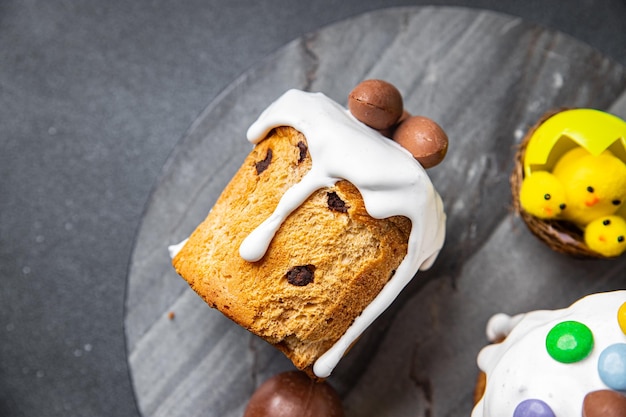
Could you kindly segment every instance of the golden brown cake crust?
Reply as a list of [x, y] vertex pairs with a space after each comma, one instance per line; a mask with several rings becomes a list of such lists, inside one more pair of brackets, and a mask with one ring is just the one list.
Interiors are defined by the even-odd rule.
[[473, 398], [473, 404], [476, 405], [482, 398], [486, 389], [486, 376], [485, 372], [480, 371], [477, 377]]
[[199, 225], [173, 261], [175, 269], [205, 301], [240, 325], [268, 341], [286, 354], [296, 366], [309, 372], [316, 359], [334, 344], [352, 322], [379, 292], [392, 275], [406, 254], [411, 221], [403, 216], [377, 220], [368, 215], [359, 192], [350, 182], [340, 181], [333, 186], [318, 190], [287, 218], [276, 234], [265, 256], [257, 262], [246, 262], [239, 254], [239, 247], [248, 234], [271, 215], [284, 192], [299, 181], [312, 167], [304, 135], [291, 127], [281, 127], [275, 129], [253, 149], [224, 191], [203, 223]]

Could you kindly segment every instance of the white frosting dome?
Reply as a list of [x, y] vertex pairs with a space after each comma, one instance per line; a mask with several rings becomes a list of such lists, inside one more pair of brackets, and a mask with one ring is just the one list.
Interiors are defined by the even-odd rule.
[[312, 161], [312, 168], [303, 178], [283, 195], [273, 214], [246, 238], [240, 248], [240, 254], [245, 260], [256, 261], [263, 257], [274, 235], [286, 217], [318, 189], [329, 186], [342, 179], [350, 181], [361, 193], [368, 213], [375, 218], [384, 218], [400, 215], [408, 217], [412, 223], [407, 254], [394, 275], [379, 294], [354, 322], [340, 340], [314, 364], [314, 373], [322, 378], [329, 375], [349, 347], [374, 320], [387, 308], [418, 271], [431, 267], [443, 244], [445, 235], [445, 215], [442, 201], [424, 169], [407, 150], [354, 118], [347, 109], [320, 93], [310, 93], [297, 90], [289, 90], [267, 108], [248, 130], [248, 139], [253, 143], [260, 142], [274, 127], [291, 126], [305, 135]]
[[[472, 412], [472, 417], [516, 416], [520, 415], [568, 417], [581, 416], [584, 398], [588, 393], [598, 390], [625, 391], [626, 386], [619, 386], [626, 381], [626, 335], [622, 329], [626, 329], [625, 308], [620, 309], [626, 302], [626, 290], [587, 295], [566, 309], [550, 311], [536, 311], [512, 317], [500, 314], [493, 317], [486, 328], [489, 338], [507, 337], [503, 342], [484, 347], [478, 356], [478, 366], [488, 376], [485, 394]], [[579, 329], [586, 327], [592, 333], [593, 343], [590, 352], [570, 363], [564, 363], [557, 360], [548, 352], [547, 346], [555, 346], [547, 337], [553, 328], [563, 322], [573, 322]], [[544, 402], [553, 414], [548, 411], [532, 414], [516, 414], [515, 409], [525, 400]], [[578, 342], [577, 337], [565, 335], [560, 341]]]

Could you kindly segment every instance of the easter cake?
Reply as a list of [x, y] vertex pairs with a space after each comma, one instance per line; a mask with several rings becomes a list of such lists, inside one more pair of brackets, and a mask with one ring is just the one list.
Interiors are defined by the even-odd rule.
[[[416, 273], [431, 266], [443, 245], [445, 233], [445, 216], [442, 201], [418, 159], [426, 157], [428, 167], [442, 159], [447, 148], [447, 138], [441, 128], [429, 119], [403, 114], [401, 97], [393, 85], [377, 80], [368, 80], [355, 88], [349, 98], [350, 111], [321, 93], [289, 90], [268, 107], [250, 127], [246, 135], [254, 147], [205, 219], [187, 239], [171, 248], [174, 268], [206, 302], [237, 323], [281, 350], [298, 368], [319, 378], [327, 377], [349, 348], [368, 326], [385, 310]], [[443, 144], [436, 149], [410, 151], [389, 137], [398, 131], [405, 142], [427, 140]], [[396, 128], [407, 121], [422, 126], [400, 132]]]
[[626, 251], [626, 137], [626, 122], [611, 114], [591, 109], [570, 109], [547, 114], [527, 133], [516, 156], [516, 166], [511, 178], [514, 206], [533, 233], [555, 250], [580, 257], [613, 258]]
[[535, 311], [514, 316], [498, 314], [491, 318], [487, 326], [487, 337], [495, 343], [481, 349], [477, 361], [482, 373], [477, 386], [476, 404], [471, 417], [509, 416], [562, 417], [578, 416], [587, 417], [626, 417], [626, 338], [626, 291], [621, 290], [586, 296], [565, 309]]

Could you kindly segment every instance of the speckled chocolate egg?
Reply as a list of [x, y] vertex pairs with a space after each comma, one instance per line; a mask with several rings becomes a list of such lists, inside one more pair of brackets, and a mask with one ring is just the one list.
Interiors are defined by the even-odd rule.
[[265, 381], [252, 396], [244, 413], [244, 417], [315, 417], [319, 416], [334, 417], [343, 417], [344, 413], [340, 399], [337, 393], [327, 382], [315, 382], [304, 373], [299, 371], [292, 371], [279, 374]]
[[359, 83], [350, 93], [348, 97], [348, 107], [350, 111], [358, 120], [375, 129], [380, 130], [385, 130], [397, 123], [403, 112], [403, 102], [401, 94], [396, 87], [386, 81], [374, 79], [370, 79]]
[[442, 128], [431, 119], [421, 116], [412, 116], [403, 121], [397, 128], [393, 135], [393, 139], [405, 148], [426, 168], [432, 167], [440, 163], [444, 158], [448, 149], [448, 137]]

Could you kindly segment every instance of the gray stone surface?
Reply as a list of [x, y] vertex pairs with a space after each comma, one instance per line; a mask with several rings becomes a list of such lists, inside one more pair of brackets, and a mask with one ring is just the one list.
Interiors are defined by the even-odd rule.
[[130, 369], [140, 411], [146, 416], [240, 416], [253, 389], [271, 375], [292, 367], [280, 353], [207, 307], [171, 269], [165, 245], [183, 240], [201, 220], [251, 148], [245, 139], [246, 128], [267, 105], [290, 87], [320, 91], [345, 104], [348, 92], [363, 78], [385, 78], [402, 90], [408, 111], [438, 120], [450, 136], [450, 150], [443, 164], [429, 171], [448, 211], [448, 235], [444, 249], [432, 270], [418, 274], [394, 305], [374, 324], [343, 361], [329, 380], [343, 396], [348, 416], [468, 416], [471, 409], [476, 355], [485, 342], [484, 327], [488, 317], [497, 312], [517, 313], [538, 308], [560, 308], [591, 292], [624, 287], [626, 258], [610, 261], [579, 261], [553, 252], [531, 235], [511, 211], [509, 180], [515, 147], [525, 132], [546, 110], [562, 107], [595, 107], [625, 117], [626, 70], [589, 47], [557, 32], [496, 13], [456, 8], [418, 7], [380, 10], [340, 22], [293, 41], [239, 78], [198, 118], [169, 159], [145, 213], [131, 262], [126, 305], [126, 330]]

